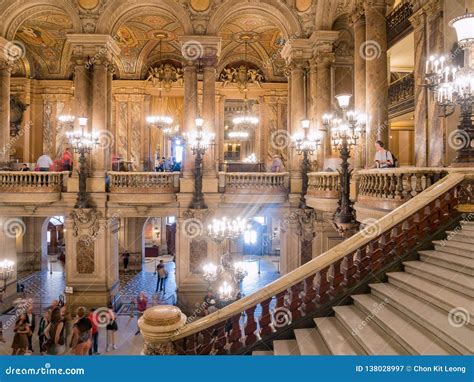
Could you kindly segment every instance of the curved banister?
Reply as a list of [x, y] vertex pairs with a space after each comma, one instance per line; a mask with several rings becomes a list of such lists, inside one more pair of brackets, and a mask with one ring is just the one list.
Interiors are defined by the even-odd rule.
[[[264, 287], [256, 292], [241, 299], [217, 311], [186, 325], [171, 337], [171, 341], [177, 341], [221, 324], [225, 321], [233, 318], [244, 311], [255, 309], [256, 304], [261, 304], [270, 298], [276, 296], [311, 277], [317, 272], [341, 260], [375, 239], [372, 235], [367, 234], [367, 230], [372, 230], [369, 226], [328, 251]], [[407, 219], [419, 210], [451, 190], [465, 179], [466, 174], [460, 173], [452, 173], [407, 202], [380, 219], [377, 223], [377, 232], [381, 235]]]

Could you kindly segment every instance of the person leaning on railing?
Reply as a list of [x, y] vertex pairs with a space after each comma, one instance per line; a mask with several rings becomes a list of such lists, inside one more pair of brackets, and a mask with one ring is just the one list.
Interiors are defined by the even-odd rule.
[[375, 161], [373, 168], [385, 168], [394, 167], [394, 160], [393, 156], [390, 151], [386, 150], [385, 150], [383, 141], [377, 140], [375, 144], [376, 152], [374, 161]]

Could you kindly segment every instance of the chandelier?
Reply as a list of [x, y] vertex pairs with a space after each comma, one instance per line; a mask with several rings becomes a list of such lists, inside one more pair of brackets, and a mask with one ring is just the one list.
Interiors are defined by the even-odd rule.
[[89, 133], [85, 132], [85, 127], [86, 129], [88, 119], [84, 117], [79, 117], [78, 120], [80, 128], [80, 131], [73, 131], [65, 133], [67, 138], [68, 138], [69, 142], [75, 153], [82, 154], [90, 154], [95, 147], [99, 145], [99, 134], [96, 132]]
[[321, 137], [319, 133], [309, 132], [310, 126], [310, 120], [305, 118], [301, 122], [301, 126], [303, 130], [303, 133], [298, 133], [292, 136], [292, 140], [294, 141], [294, 145], [298, 155], [304, 154], [306, 151], [310, 156], [317, 150], [321, 143]]
[[228, 138], [234, 140], [245, 140], [249, 138], [249, 133], [245, 131], [242, 131], [238, 130], [236, 131], [232, 131], [228, 133]]
[[208, 149], [213, 143], [215, 139], [215, 133], [208, 133], [203, 131], [203, 127], [204, 121], [200, 116], [195, 119], [196, 131], [187, 134], [185, 133], [183, 134], [184, 138], [188, 141], [191, 149], [194, 155], [200, 154], [202, 157]]
[[220, 244], [226, 240], [234, 240], [244, 233], [245, 229], [247, 228], [246, 221], [240, 218], [235, 219], [230, 221], [225, 217], [221, 219], [214, 219], [211, 224], [208, 225], [208, 230], [207, 234], [216, 243]]

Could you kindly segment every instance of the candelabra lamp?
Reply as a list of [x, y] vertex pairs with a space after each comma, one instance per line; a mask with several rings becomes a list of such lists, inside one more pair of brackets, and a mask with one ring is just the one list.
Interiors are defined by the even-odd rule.
[[464, 51], [464, 64], [462, 68], [455, 67], [450, 64], [449, 56], [430, 56], [426, 63], [426, 85], [431, 90], [435, 97], [436, 101], [442, 110], [442, 116], [446, 117], [453, 114], [458, 105], [460, 109], [460, 123], [451, 140], [452, 145], [457, 151], [453, 165], [458, 166], [463, 165], [474, 166], [474, 130], [472, 118], [472, 108], [474, 100], [474, 64], [471, 62], [473, 55], [471, 51], [474, 47], [474, 13], [467, 13], [450, 21], [450, 26], [456, 29], [457, 34], [458, 44]]
[[14, 267], [14, 262], [10, 260], [2, 260], [4, 261], [0, 261], [0, 279], [2, 282], [0, 285], [0, 303], [4, 302], [3, 301], [3, 295], [5, 292], [7, 288], [7, 283], [9, 279], [13, 276], [15, 268]]
[[95, 133], [89, 133], [85, 132], [87, 125], [87, 118], [80, 117], [79, 120], [80, 131], [70, 132], [66, 134], [71, 146], [75, 153], [79, 154], [79, 190], [75, 206], [75, 208], [90, 208], [91, 204], [87, 190], [87, 179], [88, 175], [87, 164], [87, 155], [91, 154], [93, 149], [99, 145], [99, 134]]
[[341, 95], [336, 97], [342, 113], [340, 117], [327, 114], [323, 115], [323, 124], [331, 133], [332, 142], [334, 149], [339, 151], [341, 160], [341, 169], [339, 170], [340, 180], [340, 196], [335, 214], [333, 220], [333, 224], [341, 236], [348, 237], [355, 233], [358, 227], [352, 202], [350, 199], [350, 181], [352, 170], [349, 169], [349, 162], [351, 147], [356, 146], [366, 124], [366, 116], [353, 111], [348, 111], [351, 95]]
[[302, 168], [302, 188], [299, 205], [299, 208], [305, 209], [307, 208], [306, 201], [305, 197], [307, 192], [308, 186], [308, 174], [310, 166], [309, 156], [314, 154], [314, 153], [318, 148], [321, 144], [321, 139], [319, 135], [310, 132], [310, 126], [311, 124], [309, 119], [306, 118], [301, 121], [301, 126], [303, 130], [303, 134], [297, 134], [292, 137], [294, 142], [294, 146], [298, 155], [303, 155]]
[[214, 140], [214, 134], [210, 134], [203, 132], [203, 124], [204, 122], [202, 118], [198, 117], [195, 121], [196, 127], [196, 131], [190, 139], [190, 143], [191, 149], [195, 158], [195, 162], [194, 175], [195, 185], [191, 207], [194, 209], [206, 209], [207, 207], [204, 200], [204, 196], [202, 190], [202, 181], [203, 157], [208, 149], [212, 144]]

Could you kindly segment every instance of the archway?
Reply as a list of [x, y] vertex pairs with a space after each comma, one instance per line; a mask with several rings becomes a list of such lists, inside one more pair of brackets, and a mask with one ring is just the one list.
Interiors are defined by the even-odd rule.
[[60, 272], [64, 273], [65, 265], [65, 255], [66, 251], [65, 246], [65, 237], [64, 216], [53, 216], [45, 219], [42, 226], [41, 237], [41, 269], [46, 270], [51, 273], [54, 272]]

